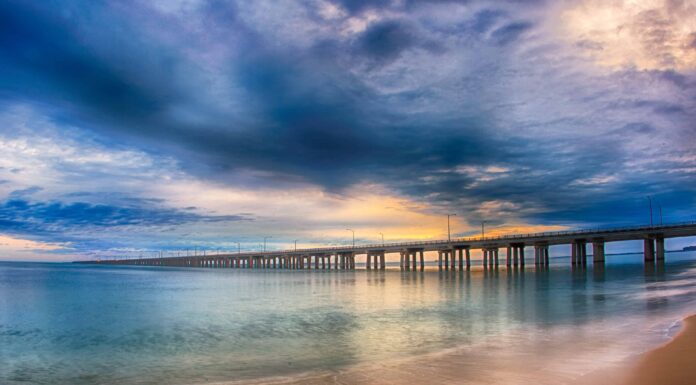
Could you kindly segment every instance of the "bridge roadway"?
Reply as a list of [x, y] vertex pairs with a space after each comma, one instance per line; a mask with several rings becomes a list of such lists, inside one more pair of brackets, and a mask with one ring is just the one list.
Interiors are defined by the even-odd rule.
[[534, 264], [538, 266], [549, 266], [549, 245], [569, 245], [572, 265], [586, 265], [588, 260], [587, 247], [591, 243], [593, 263], [600, 264], [605, 262], [605, 243], [632, 240], [643, 240], [645, 264], [664, 262], [665, 257], [664, 240], [670, 238], [696, 236], [696, 222], [650, 226], [592, 229], [485, 237], [457, 238], [450, 241], [444, 240], [331, 247], [291, 250], [171, 257], [85, 261], [77, 263], [192, 267], [284, 269], [319, 269], [354, 270], [356, 256], [365, 255], [366, 269], [386, 269], [385, 254], [400, 253], [400, 266], [402, 270], [423, 270], [425, 265], [424, 252], [437, 251], [439, 269], [469, 269], [471, 265], [471, 250], [482, 250], [483, 267], [497, 267], [499, 263], [499, 250], [505, 249], [505, 266], [523, 266], [532, 259], [525, 254], [526, 247], [534, 247]]

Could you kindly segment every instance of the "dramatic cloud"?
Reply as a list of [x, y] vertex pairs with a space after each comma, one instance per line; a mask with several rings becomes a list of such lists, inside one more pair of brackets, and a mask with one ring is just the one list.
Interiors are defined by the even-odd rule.
[[[222, 217], [239, 235], [272, 231], [281, 245], [292, 240], [291, 229], [318, 242], [341, 242], [342, 219], [373, 233], [388, 226], [397, 238], [442, 236], [434, 218], [456, 210], [460, 234], [474, 233], [482, 219], [500, 228], [645, 222], [645, 195], [655, 196], [669, 221], [686, 220], [696, 205], [696, 31], [693, 24], [694, 6], [685, 1], [610, 2], [346, 1], [308, 0], [282, 2], [184, 1], [90, 3], [5, 1], [0, 9], [0, 141], [6, 151], [0, 155], [0, 188], [4, 225], [0, 232], [26, 238], [48, 230], [69, 237], [71, 226], [145, 228], [199, 222], [196, 233], [185, 236], [218, 247], [229, 230], [214, 229], [210, 222]], [[359, 207], [359, 201], [398, 203], [401, 217], [428, 223], [425, 229], [388, 222], [375, 204], [360, 217], [333, 217], [332, 210]], [[112, 248], [104, 238], [91, 242], [81, 233], [81, 248]], [[328, 221], [308, 221], [302, 209]], [[234, 222], [254, 217], [246, 230]], [[148, 247], [144, 236], [133, 247]], [[62, 242], [58, 234], [45, 241]]]
[[660, 69], [664, 70], [677, 69], [690, 71], [696, 69], [696, 51], [694, 43], [695, 34], [693, 21], [696, 16], [696, 4], [686, 0], [660, 0], [631, 2], [627, 1], [610, 2], [587, 0], [569, 8], [562, 16], [571, 37], [591, 55], [603, 64], [613, 66], [634, 66], [641, 69]]

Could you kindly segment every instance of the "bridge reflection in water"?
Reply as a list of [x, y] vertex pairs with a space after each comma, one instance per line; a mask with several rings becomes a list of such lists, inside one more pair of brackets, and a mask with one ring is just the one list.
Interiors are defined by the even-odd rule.
[[605, 243], [632, 240], [643, 240], [645, 265], [663, 262], [665, 258], [664, 239], [669, 238], [696, 236], [696, 222], [653, 226], [593, 229], [486, 237], [456, 238], [451, 240], [396, 243], [342, 247], [329, 247], [306, 249], [259, 252], [229, 253], [204, 256], [192, 256], [84, 261], [78, 262], [117, 265], [130, 265], [258, 269], [356, 270], [356, 257], [365, 256], [365, 269], [386, 269], [386, 254], [400, 254], [400, 269], [408, 271], [425, 270], [425, 252], [437, 252], [439, 270], [463, 270], [471, 268], [471, 250], [481, 250], [483, 266], [489, 268], [498, 267], [502, 262], [499, 257], [500, 249], [505, 249], [505, 264], [509, 267], [523, 267], [527, 262], [531, 263], [531, 256], [525, 255], [525, 247], [534, 246], [534, 266], [549, 266], [549, 246], [554, 245], [569, 245], [571, 253], [571, 263], [574, 267], [587, 265], [588, 242], [592, 245], [593, 263], [602, 265], [605, 260]]

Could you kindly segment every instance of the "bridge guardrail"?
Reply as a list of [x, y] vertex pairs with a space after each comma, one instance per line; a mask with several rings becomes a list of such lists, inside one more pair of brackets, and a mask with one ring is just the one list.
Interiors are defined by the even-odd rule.
[[[454, 238], [450, 241], [444, 240], [415, 241], [379, 244], [368, 244], [352, 246], [334, 246], [293, 250], [278, 250], [263, 252], [227, 253], [210, 255], [210, 256], [221, 255], [244, 256], [287, 254], [310, 252], [326, 252], [374, 249], [393, 248], [415, 246], [423, 246], [439, 244], [452, 244], [490, 241], [521, 240], [527, 238], [585, 235], [594, 233], [644, 231], [669, 229], [696, 225], [696, 221], [689, 221], [660, 225], [653, 225], [613, 227], [601, 227], [572, 230], [518, 234], [503, 235], [491, 237], [466, 237]], [[193, 257], [203, 257], [201, 256], [168, 256], [170, 257], [139, 258], [143, 259], [180, 258]], [[139, 259], [137, 258], [122, 258], [125, 259]]]

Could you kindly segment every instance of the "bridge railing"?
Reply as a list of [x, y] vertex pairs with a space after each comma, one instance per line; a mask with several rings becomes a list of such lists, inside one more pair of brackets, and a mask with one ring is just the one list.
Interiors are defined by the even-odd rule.
[[[452, 241], [446, 240], [413, 241], [405, 242], [370, 244], [365, 244], [353, 246], [333, 246], [313, 248], [277, 250], [272, 251], [260, 252], [228, 253], [208, 255], [211, 257], [218, 255], [230, 255], [244, 257], [262, 255], [293, 254], [311, 252], [327, 252], [391, 248], [424, 246], [442, 244], [457, 244], [479, 242], [493, 242], [498, 241], [521, 240], [533, 238], [561, 236], [565, 237], [570, 236], [578, 236], [596, 233], [627, 232], [636, 231], [654, 231], [684, 227], [696, 225], [696, 221], [688, 221], [661, 225], [627, 226], [618, 227], [614, 226], [588, 228], [576, 230], [568, 230], [504, 235], [488, 237], [466, 237], [452, 238]], [[173, 257], [162, 257], [165, 258], [201, 257], [203, 256], [185, 256]], [[159, 257], [143, 259], [160, 259]]]
[[696, 221], [692, 221], [653, 226], [648, 226], [599, 227], [574, 230], [543, 232], [504, 235], [489, 237], [464, 237], [454, 238], [450, 241], [446, 240], [415, 241], [378, 244], [365, 244], [353, 246], [337, 246], [291, 250], [282, 250], [269, 252], [265, 254], [292, 253], [323, 251], [334, 251], [358, 249], [376, 249], [425, 245], [444, 244], [451, 244], [477, 242], [489, 241], [512, 240], [543, 237], [584, 235], [601, 232], [616, 232], [643, 231], [667, 229], [696, 225]]

